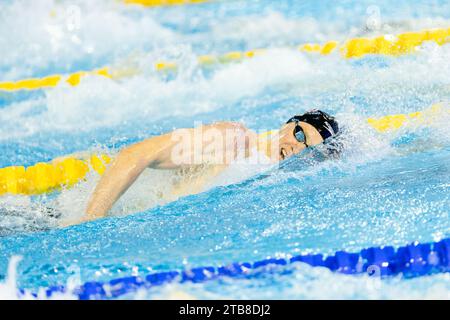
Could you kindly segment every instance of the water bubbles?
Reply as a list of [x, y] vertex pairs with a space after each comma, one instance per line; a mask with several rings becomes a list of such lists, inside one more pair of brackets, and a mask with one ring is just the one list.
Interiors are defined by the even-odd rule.
[[[390, 39], [400, 31], [448, 25], [448, 18], [422, 18], [406, 14], [395, 16], [383, 6], [371, 6], [366, 3], [354, 8], [324, 9], [324, 17], [339, 13], [340, 21], [302, 16], [290, 8], [278, 11], [276, 2], [263, 14], [241, 11], [237, 14], [192, 19], [184, 25], [196, 32], [184, 32], [183, 23], [172, 23], [175, 17], [188, 21], [193, 13], [176, 9], [169, 14], [127, 7], [115, 2], [79, 1], [74, 5], [45, 0], [39, 3], [4, 2], [0, 6], [0, 40], [0, 48], [19, 48], [2, 52], [0, 68], [4, 80], [95, 68], [110, 64], [122, 73], [115, 81], [94, 75], [84, 77], [77, 88], [66, 84], [32, 95], [6, 100], [0, 113], [0, 166], [6, 163], [31, 163], [82, 150], [90, 152], [110, 150], [112, 156], [121, 146], [180, 127], [191, 127], [195, 121], [212, 122], [225, 119], [243, 122], [253, 130], [278, 128], [289, 117], [315, 107], [336, 115], [343, 130], [340, 142], [345, 147], [339, 160], [322, 159], [312, 150], [277, 167], [244, 163], [235, 163], [206, 186], [201, 194], [180, 198], [171, 195], [172, 184], [178, 177], [175, 172], [146, 170], [115, 206], [107, 219], [63, 229], [56, 229], [61, 222], [70, 224], [82, 218], [89, 197], [99, 178], [95, 173], [75, 186], [45, 197], [1, 196], [0, 201], [0, 246], [5, 255], [0, 262], [3, 271], [8, 263], [6, 256], [19, 252], [25, 256], [20, 274], [20, 283], [30, 286], [59, 284], [74, 275], [73, 284], [81, 280], [103, 279], [210, 264], [218, 265], [238, 261], [255, 261], [267, 256], [287, 257], [294, 253], [330, 253], [342, 249], [353, 251], [373, 245], [403, 245], [413, 240], [436, 241], [448, 236], [449, 170], [449, 118], [443, 114], [425, 127], [417, 121], [395, 132], [379, 134], [366, 123], [366, 118], [421, 110], [436, 102], [449, 100], [450, 47], [425, 42], [414, 55], [399, 57], [370, 56], [356, 60], [345, 60], [336, 52], [326, 57], [303, 53], [288, 46], [388, 31]], [[342, 298], [442, 297], [448, 294], [448, 274], [407, 281], [396, 279], [380, 282], [379, 270], [373, 265], [368, 275], [352, 278], [300, 265], [265, 276], [256, 276], [250, 279], [214, 281], [200, 285], [182, 284], [141, 292], [137, 296], [251, 297]], [[272, 47], [263, 54], [239, 63], [227, 63], [203, 69], [197, 63], [198, 54]], [[174, 60], [179, 66], [176, 73], [156, 74], [154, 63], [160, 59]], [[10, 295], [12, 283], [0, 283], [0, 294]], [[57, 212], [61, 217], [52, 217], [48, 212]], [[424, 6], [413, 5], [421, 13]]]

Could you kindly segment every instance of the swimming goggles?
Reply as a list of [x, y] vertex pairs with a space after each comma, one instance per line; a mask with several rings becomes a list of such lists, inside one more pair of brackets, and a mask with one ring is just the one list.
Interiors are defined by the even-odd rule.
[[306, 137], [304, 132], [302, 128], [299, 123], [299, 121], [297, 121], [295, 122], [294, 133], [293, 131], [294, 136], [298, 142], [302, 143], [307, 147], [309, 147], [307, 143], [306, 142]]

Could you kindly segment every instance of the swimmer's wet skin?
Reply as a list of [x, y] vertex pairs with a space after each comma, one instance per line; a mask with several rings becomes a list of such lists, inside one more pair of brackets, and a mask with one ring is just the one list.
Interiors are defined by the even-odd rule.
[[[207, 165], [211, 167], [202, 181], [204, 183], [216, 176], [231, 163], [240, 158], [246, 158], [256, 151], [265, 155], [274, 163], [281, 161], [301, 152], [305, 149], [328, 141], [339, 133], [339, 127], [337, 121], [331, 116], [321, 110], [312, 110], [300, 115], [294, 116], [283, 125], [277, 133], [267, 138], [262, 139], [253, 131], [238, 123], [228, 122], [220, 122], [196, 128], [181, 129], [162, 135], [150, 138], [124, 148], [105, 172], [92, 194], [86, 210], [85, 220], [91, 220], [105, 216], [115, 203], [136, 180], [146, 168], [161, 169], [176, 169], [184, 167], [193, 167], [201, 165]], [[179, 192], [179, 196], [198, 193], [200, 189], [193, 186], [186, 186], [183, 191]], [[211, 137], [218, 137], [222, 140], [211, 149]], [[203, 136], [200, 143], [194, 143], [199, 130]], [[182, 152], [182, 159], [176, 157]]]

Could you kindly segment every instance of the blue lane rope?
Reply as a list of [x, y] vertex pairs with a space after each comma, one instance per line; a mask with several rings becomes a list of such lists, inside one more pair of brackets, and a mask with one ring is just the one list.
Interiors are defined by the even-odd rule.
[[[233, 263], [227, 266], [215, 267], [199, 267], [182, 271], [171, 271], [154, 273], [146, 276], [133, 276], [114, 279], [107, 282], [86, 282], [72, 292], [80, 299], [103, 299], [116, 298], [125, 294], [134, 292], [141, 288], [149, 288], [175, 282], [181, 283], [188, 282], [199, 283], [223, 277], [239, 278], [250, 276], [252, 271], [257, 270], [262, 272], [273, 270], [268, 266], [284, 266], [300, 262], [316, 267], [323, 267], [335, 272], [346, 274], [358, 274], [367, 273], [371, 275], [375, 274], [381, 278], [401, 274], [407, 278], [445, 272], [450, 272], [450, 237], [437, 242], [419, 244], [417, 242], [395, 249], [391, 246], [365, 248], [358, 253], [350, 253], [343, 251], [337, 251], [334, 255], [326, 256], [319, 254], [298, 255], [289, 259], [277, 258], [270, 258], [251, 263]], [[45, 294], [49, 297], [56, 293], [64, 293], [68, 290], [63, 286], [55, 286], [46, 289]], [[25, 290], [21, 290], [22, 295]]]

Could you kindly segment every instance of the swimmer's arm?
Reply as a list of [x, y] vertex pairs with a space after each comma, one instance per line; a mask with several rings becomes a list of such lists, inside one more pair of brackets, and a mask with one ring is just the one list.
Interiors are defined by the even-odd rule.
[[[193, 141], [195, 138], [195, 129], [182, 129], [160, 136], [151, 138], [125, 148], [121, 151], [113, 162], [107, 169], [96, 187], [86, 210], [87, 216], [87, 220], [104, 217], [114, 204], [120, 197], [135, 181], [146, 168], [165, 169], [173, 169], [183, 166], [179, 162], [187, 159], [189, 163], [183, 163], [189, 165], [195, 164], [196, 155], [206, 149], [207, 142], [202, 141], [202, 150], [196, 150]], [[242, 125], [228, 122], [215, 123], [217, 124], [202, 127], [205, 129], [212, 129], [217, 130], [223, 134], [228, 129], [245, 129]], [[183, 148], [184, 155], [182, 159], [175, 159], [173, 154], [176, 148]], [[190, 147], [184, 147], [189, 142]], [[234, 149], [230, 148], [225, 147], [225, 149]]]
[[166, 154], [168, 149], [171, 149], [173, 144], [169, 134], [145, 140], [141, 142], [122, 149], [112, 163], [106, 170], [96, 187], [89, 201], [86, 211], [86, 220], [91, 220], [97, 218], [104, 217], [114, 204], [120, 197], [133, 183], [147, 167], [153, 167], [157, 166], [159, 161], [161, 161], [160, 156]]

